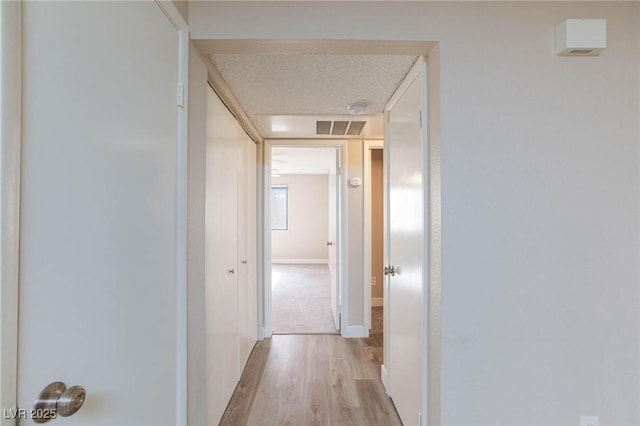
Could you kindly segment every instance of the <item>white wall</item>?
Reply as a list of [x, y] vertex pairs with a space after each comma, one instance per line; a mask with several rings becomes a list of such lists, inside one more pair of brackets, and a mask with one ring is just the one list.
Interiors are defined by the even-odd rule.
[[288, 260], [303, 261], [327, 261], [328, 221], [328, 175], [282, 175], [278, 177], [272, 177], [272, 185], [285, 184], [288, 188], [288, 230], [275, 230], [271, 231], [272, 251], [272, 260], [277, 263]]
[[[363, 186], [353, 187], [346, 184], [346, 200], [348, 229], [347, 244], [347, 263], [346, 268], [347, 276], [344, 282], [347, 287], [347, 301], [348, 307], [347, 326], [364, 329], [364, 255], [364, 248], [362, 243], [364, 236], [364, 191]], [[364, 172], [364, 144], [362, 140], [348, 140], [346, 150], [346, 181], [352, 178], [363, 178]]]
[[205, 257], [205, 184], [207, 89], [207, 69], [194, 47], [190, 45], [189, 58], [189, 107], [188, 180], [188, 274], [188, 356], [188, 424], [199, 425], [206, 424], [206, 392], [205, 373], [206, 369], [205, 292], [205, 277], [204, 273]]
[[[442, 424], [577, 424], [580, 414], [599, 415], [604, 424], [639, 424], [639, 209], [639, 4], [603, 2], [491, 3], [426, 2], [226, 3], [195, 2], [190, 7], [192, 34], [194, 38], [284, 39], [362, 39], [427, 40], [439, 42], [441, 62], [443, 256], [442, 289]], [[609, 47], [597, 58], [566, 58], [553, 55], [554, 27], [565, 18], [607, 18]], [[349, 278], [350, 321], [356, 321], [365, 283]], [[359, 196], [350, 191], [349, 203]]]

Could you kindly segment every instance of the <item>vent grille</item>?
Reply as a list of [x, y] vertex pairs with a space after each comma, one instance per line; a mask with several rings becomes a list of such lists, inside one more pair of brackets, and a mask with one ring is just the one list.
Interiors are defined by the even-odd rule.
[[591, 54], [594, 51], [591, 49], [574, 49], [569, 52], [570, 54], [583, 55]]
[[352, 121], [347, 131], [347, 135], [360, 135], [366, 123], [366, 121]]
[[330, 121], [317, 121], [316, 124], [316, 133], [319, 135], [329, 135], [331, 131], [332, 122]]
[[342, 136], [346, 135], [351, 136], [356, 136], [361, 134], [366, 122], [367, 121], [316, 121], [316, 135], [327, 135]]

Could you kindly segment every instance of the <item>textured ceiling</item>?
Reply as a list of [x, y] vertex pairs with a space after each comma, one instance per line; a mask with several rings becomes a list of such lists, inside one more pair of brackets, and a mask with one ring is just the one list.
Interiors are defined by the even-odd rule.
[[354, 55], [332, 54], [225, 54], [211, 54], [211, 59], [245, 110], [255, 122], [255, 115], [338, 114], [346, 114], [346, 104], [363, 100], [369, 104], [367, 113], [381, 113], [385, 105], [418, 57], [411, 55]]
[[311, 148], [289, 147], [274, 147], [272, 150], [272, 172], [279, 175], [290, 174], [327, 174], [335, 168], [336, 152], [336, 148]]

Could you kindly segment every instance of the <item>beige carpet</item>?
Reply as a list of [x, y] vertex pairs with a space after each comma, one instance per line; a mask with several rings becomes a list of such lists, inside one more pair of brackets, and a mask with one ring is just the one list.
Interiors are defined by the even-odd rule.
[[272, 329], [273, 333], [289, 334], [312, 333], [337, 333], [333, 322], [330, 305], [330, 278], [328, 266], [315, 264], [304, 265], [280, 264], [273, 264], [272, 269]]

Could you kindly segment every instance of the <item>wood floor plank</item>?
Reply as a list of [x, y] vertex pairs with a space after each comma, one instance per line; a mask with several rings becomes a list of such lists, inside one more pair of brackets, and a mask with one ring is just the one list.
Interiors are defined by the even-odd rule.
[[269, 357], [271, 343], [271, 339], [266, 339], [256, 344], [248, 360], [244, 371], [231, 399], [235, 404], [229, 404], [220, 422], [221, 425], [246, 425], [257, 393], [259, 383], [262, 381], [262, 377]]
[[309, 426], [341, 426], [345, 425], [382, 426], [401, 425], [398, 415], [380, 380], [380, 366], [363, 339], [346, 339], [336, 335], [278, 335], [259, 343], [250, 358], [247, 367], [220, 423], [226, 425], [278, 426], [282, 425]]

